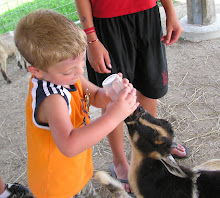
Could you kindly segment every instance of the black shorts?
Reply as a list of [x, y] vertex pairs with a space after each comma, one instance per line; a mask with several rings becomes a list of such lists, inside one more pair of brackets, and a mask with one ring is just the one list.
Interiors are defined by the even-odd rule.
[[[110, 56], [112, 68], [110, 72], [115, 73], [121, 72], [125, 78], [128, 78], [135, 88], [145, 96], [149, 98], [157, 99], [165, 95], [168, 89], [168, 81], [167, 64], [164, 44], [160, 41], [162, 34], [160, 15], [158, 6], [155, 6], [154, 8], [136, 13], [112, 18], [94, 18], [94, 23], [97, 35], [99, 39], [108, 51]], [[87, 59], [87, 68], [89, 80], [100, 87], [102, 87], [102, 81], [111, 74], [100, 74], [94, 71]]]

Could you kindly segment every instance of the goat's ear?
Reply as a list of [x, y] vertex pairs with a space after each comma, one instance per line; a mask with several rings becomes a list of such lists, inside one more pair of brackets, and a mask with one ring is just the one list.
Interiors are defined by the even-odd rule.
[[36, 67], [35, 67], [31, 65], [32, 66], [28, 66], [27, 69], [31, 74], [40, 79], [42, 75], [41, 74], [41, 70]]
[[169, 172], [174, 175], [178, 177], [184, 178], [188, 177], [187, 176], [180, 168], [172, 156], [173, 155], [168, 155], [168, 156], [161, 159], [160, 160], [164, 165]]

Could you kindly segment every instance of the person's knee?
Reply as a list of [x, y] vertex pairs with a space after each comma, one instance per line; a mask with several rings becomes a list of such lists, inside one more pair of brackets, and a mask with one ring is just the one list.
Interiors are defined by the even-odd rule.
[[141, 103], [139, 104], [147, 111], [152, 115], [155, 117], [157, 112], [157, 99], [155, 99], [149, 98], [143, 95], [138, 91], [137, 92], [137, 101]]

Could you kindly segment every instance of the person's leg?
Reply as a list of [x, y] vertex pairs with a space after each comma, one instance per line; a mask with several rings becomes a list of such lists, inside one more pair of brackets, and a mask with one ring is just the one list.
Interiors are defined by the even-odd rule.
[[0, 196], [5, 190], [5, 185], [0, 175]]
[[153, 99], [143, 96], [138, 90], [137, 93], [137, 101], [140, 102], [140, 105], [153, 116], [156, 117], [157, 109], [157, 99]]
[[[134, 54], [136, 50], [133, 47], [133, 40], [131, 34], [132, 31], [130, 31], [127, 22], [127, 16], [117, 17], [104, 19], [94, 18], [94, 23], [98, 37], [108, 51], [111, 59], [112, 69], [111, 68], [112, 74], [115, 73], [121, 72], [126, 79], [127, 77], [131, 83], [134, 75], [133, 68], [135, 65], [136, 59]], [[118, 179], [128, 180], [128, 174], [129, 164], [124, 151], [123, 123], [122, 123], [116, 127], [114, 131], [113, 131], [108, 135], [108, 139], [113, 155], [114, 170]], [[89, 80], [100, 87], [102, 87], [102, 81], [110, 74], [100, 74], [95, 72], [91, 66], [88, 59], [86, 63], [88, 74]], [[126, 191], [130, 192], [130, 188], [128, 184], [121, 184], [124, 186]], [[129, 49], [129, 55], [127, 54], [127, 50], [125, 50], [125, 45], [127, 46], [126, 48]], [[124, 30], [124, 33], [122, 34], [121, 30]], [[131, 67], [127, 67], [127, 65], [131, 65]]]
[[[139, 46], [137, 56], [137, 64], [135, 70], [135, 77], [133, 85], [140, 92], [137, 92], [138, 100], [143, 107], [145, 109], [154, 116], [156, 117], [157, 109], [157, 99], [161, 98], [167, 93], [168, 89], [168, 70], [167, 66], [165, 46], [161, 43], [160, 39], [162, 35], [162, 30], [161, 26], [160, 15], [158, 5], [152, 9], [145, 11], [141, 13], [145, 17], [140, 17], [138, 22], [139, 26], [138, 27], [140, 34], [140, 41], [138, 42]], [[187, 156], [187, 148], [185, 149], [182, 145], [178, 144], [173, 144], [171, 151], [171, 154], [176, 157], [180, 157], [181, 158]], [[142, 43], [151, 43], [145, 45]], [[148, 37], [145, 36], [148, 35]]]
[[[128, 174], [129, 164], [125, 155], [124, 148], [124, 140], [123, 127], [123, 123], [122, 121], [107, 137], [113, 154], [113, 156], [114, 170], [116, 174], [118, 179], [128, 180]], [[129, 192], [131, 191], [130, 187], [128, 184], [122, 183], [126, 191]], [[106, 109], [102, 109], [102, 113], [104, 113]]]

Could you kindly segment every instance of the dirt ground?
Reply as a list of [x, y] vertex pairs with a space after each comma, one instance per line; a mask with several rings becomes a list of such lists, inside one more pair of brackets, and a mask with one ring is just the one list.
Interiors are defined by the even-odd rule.
[[[167, 58], [169, 70], [169, 90], [167, 95], [158, 101], [158, 117], [166, 119], [171, 122], [175, 132], [175, 141], [183, 144], [187, 146], [190, 152], [190, 157], [184, 160], [178, 160], [179, 164], [192, 167], [213, 158], [220, 158], [220, 89], [220, 71], [219, 67], [220, 59], [220, 39], [216, 39], [197, 43], [186, 41], [181, 38], [178, 42], [171, 46], [167, 47]], [[30, 75], [26, 70], [17, 68], [14, 57], [8, 60], [8, 65], [7, 69], [9, 77], [13, 83], [7, 84], [0, 74], [0, 149], [1, 153], [0, 158], [0, 174], [5, 182], [19, 182], [27, 186], [26, 165], [27, 157], [25, 127], [25, 103], [28, 86], [28, 82]], [[112, 154], [107, 140], [105, 139], [98, 144], [94, 146], [93, 155], [95, 170], [104, 170], [109, 171], [109, 166], [112, 162]], [[181, 18], [186, 15], [186, 3], [177, 3], [175, 6], [177, 14]], [[130, 146], [125, 127], [125, 148], [128, 159], [130, 159]], [[100, 110], [91, 107], [91, 117], [93, 121], [100, 116]], [[108, 197], [108, 193], [101, 188], [98, 184], [94, 182], [97, 191], [101, 191], [102, 197]]]

